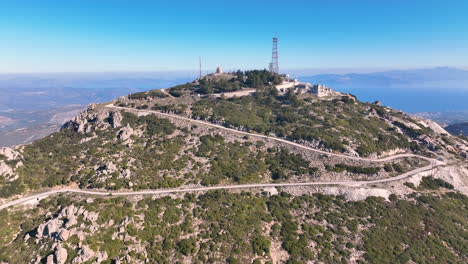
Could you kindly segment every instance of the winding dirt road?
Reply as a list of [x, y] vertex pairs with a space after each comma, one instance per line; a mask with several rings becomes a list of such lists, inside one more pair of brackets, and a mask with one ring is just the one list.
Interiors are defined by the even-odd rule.
[[419, 173], [431, 170], [435, 167], [446, 164], [444, 162], [426, 157], [413, 154], [400, 154], [382, 158], [376, 159], [348, 156], [342, 154], [332, 153], [312, 148], [293, 142], [284, 139], [245, 132], [225, 127], [200, 120], [196, 120], [176, 115], [164, 113], [158, 111], [130, 109], [123, 107], [118, 107], [111, 104], [106, 107], [124, 110], [128, 110], [157, 115], [165, 117], [175, 118], [187, 121], [228, 131], [235, 133], [284, 143], [299, 148], [331, 156], [339, 157], [354, 160], [373, 162], [383, 162], [406, 157], [416, 157], [430, 162], [428, 166], [421, 167], [394, 177], [390, 178], [376, 180], [362, 181], [337, 181], [315, 182], [285, 183], [255, 184], [215, 186], [190, 188], [162, 189], [138, 191], [130, 191], [126, 192], [118, 191], [96, 191], [79, 189], [67, 188], [56, 189], [16, 199], [1, 205], [0, 210], [13, 206], [36, 201], [51, 195], [62, 193], [72, 193], [101, 196], [125, 196], [146, 195], [169, 194], [193, 192], [200, 192], [216, 190], [259, 188], [278, 187], [305, 186], [317, 186], [330, 185], [348, 187], [357, 187], [372, 184], [396, 181], [406, 178]]
[[333, 157], [339, 157], [352, 160], [372, 162], [381, 162], [390, 161], [396, 159], [408, 157], [414, 157], [422, 159], [429, 161], [433, 161], [435, 160], [427, 157], [411, 154], [399, 154], [382, 158], [374, 159], [370, 158], [356, 157], [337, 153], [333, 153], [309, 147], [284, 139], [258, 134], [241, 131], [204, 121], [189, 118], [173, 114], [163, 113], [158, 111], [150, 110], [142, 110], [131, 108], [115, 106], [112, 104], [110, 104], [105, 107], [112, 108], [122, 110], [127, 110], [143, 113], [151, 114], [155, 114], [160, 116], [178, 119], [190, 122], [223, 130], [238, 134], [243, 135], [270, 140], [283, 143], [299, 148]]

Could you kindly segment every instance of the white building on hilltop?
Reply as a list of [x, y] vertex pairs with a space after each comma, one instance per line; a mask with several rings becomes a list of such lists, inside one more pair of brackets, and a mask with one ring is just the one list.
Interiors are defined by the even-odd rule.
[[319, 97], [325, 96], [329, 96], [333, 94], [333, 90], [329, 87], [327, 87], [323, 85], [319, 84], [316, 84], [312, 86], [310, 91], [311, 93], [316, 95]]

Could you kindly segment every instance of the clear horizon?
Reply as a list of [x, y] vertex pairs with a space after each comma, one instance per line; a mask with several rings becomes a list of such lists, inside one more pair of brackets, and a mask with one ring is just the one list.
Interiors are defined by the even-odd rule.
[[0, 73], [58, 73], [198, 71], [198, 56], [202, 57], [204, 71], [211, 71], [220, 64], [224, 69], [240, 69], [267, 68], [271, 58], [271, 39], [275, 34], [279, 39], [280, 69], [291, 70], [315, 69], [323, 72], [329, 69], [351, 69], [347, 73], [362, 69], [391, 69], [428, 68], [443, 66], [468, 69], [468, 38], [466, 34], [468, 1], [454, 0], [443, 3], [436, 0], [394, 1], [386, 3], [371, 1], [331, 1], [326, 3], [314, 1], [289, 1], [287, 7], [283, 1], [239, 1], [231, 3], [217, 1], [164, 3], [152, 1], [102, 1], [78, 0], [65, 1], [52, 0], [36, 1], [19, 0], [0, 3], [0, 30], [2, 34], [0, 45]]
[[[468, 70], [468, 66], [465, 67], [461, 66], [434, 66], [430, 67], [398, 67], [354, 68], [320, 68], [284, 69], [280, 71], [283, 73], [288, 73], [292, 72], [296, 73], [300, 73], [300, 75], [341, 74], [358, 74], [375, 73], [396, 70], [407, 70], [430, 69], [445, 67], [463, 70]], [[103, 75], [110, 74], [108, 75], [143, 74], [160, 74], [165, 73], [175, 75], [184, 74], [195, 75], [199, 75], [199, 69], [182, 69], [180, 70], [158, 70], [136, 71], [78, 71], [62, 72], [58, 71], [44, 72], [0, 72], [0, 75], [73, 75], [92, 74], [99, 75]], [[266, 69], [267, 67], [262, 68], [232, 69], [225, 69], [225, 71], [250, 70], [255, 69]], [[214, 72], [217, 66], [215, 68], [203, 69], [203, 74]]]

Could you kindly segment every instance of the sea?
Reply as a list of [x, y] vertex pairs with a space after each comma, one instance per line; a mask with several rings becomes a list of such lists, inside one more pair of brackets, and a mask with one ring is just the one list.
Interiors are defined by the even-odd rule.
[[385, 106], [411, 113], [426, 112], [440, 112], [463, 111], [468, 111], [468, 89], [453, 89], [417, 88], [338, 88], [340, 87], [334, 89], [336, 90], [355, 95], [360, 101], [369, 102], [380, 101]]

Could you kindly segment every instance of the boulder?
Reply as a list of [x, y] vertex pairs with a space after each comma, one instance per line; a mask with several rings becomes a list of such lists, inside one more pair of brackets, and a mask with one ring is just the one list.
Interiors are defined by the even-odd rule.
[[96, 263], [100, 263], [106, 260], [107, 260], [108, 256], [107, 252], [105, 251], [100, 251], [97, 255]]
[[98, 213], [96, 212], [92, 212], [84, 211], [83, 214], [84, 219], [87, 220], [92, 221], [90, 222], [95, 222], [98, 218]]
[[54, 261], [54, 256], [55, 255], [51, 254], [47, 257], [46, 262], [48, 264], [55, 264]]
[[110, 121], [112, 128], [116, 128], [122, 126], [122, 124], [121, 123], [123, 118], [121, 113], [119, 112], [121, 111], [116, 111], [118, 112], [111, 112], [110, 117]]
[[76, 132], [81, 133], [87, 133], [92, 132], [95, 128], [106, 129], [110, 127], [115, 128], [121, 126], [122, 116], [120, 112], [104, 107], [98, 107], [94, 104], [90, 104], [86, 110], [82, 112], [77, 116], [63, 125], [62, 129], [73, 128]]
[[88, 246], [84, 245], [80, 248], [80, 249], [77, 256], [72, 260], [72, 264], [77, 263], [81, 263], [85, 262], [91, 258], [95, 255], [94, 251], [89, 248]]
[[22, 161], [18, 161], [15, 165], [11, 165], [7, 163], [7, 161], [16, 160], [20, 159], [22, 157], [20, 153], [15, 150], [11, 148], [6, 147], [2, 147], [1, 149], [0, 147], [0, 157], [4, 157], [0, 162], [0, 176], [5, 176], [6, 180], [8, 181], [12, 181], [18, 178], [18, 176], [15, 171], [19, 167], [23, 165]]
[[55, 263], [60, 264], [64, 264], [66, 262], [68, 255], [67, 250], [64, 248], [63, 248], [61, 244], [59, 244], [56, 249], [55, 254], [54, 252], [55, 258]]
[[64, 229], [62, 229], [59, 234], [59, 239], [63, 241], [65, 241], [69, 238], [70, 234], [70, 232], [68, 230]]
[[120, 129], [117, 135], [118, 135], [118, 138], [124, 141], [129, 139], [135, 133], [132, 127], [129, 126], [131, 125], [128, 125]]

